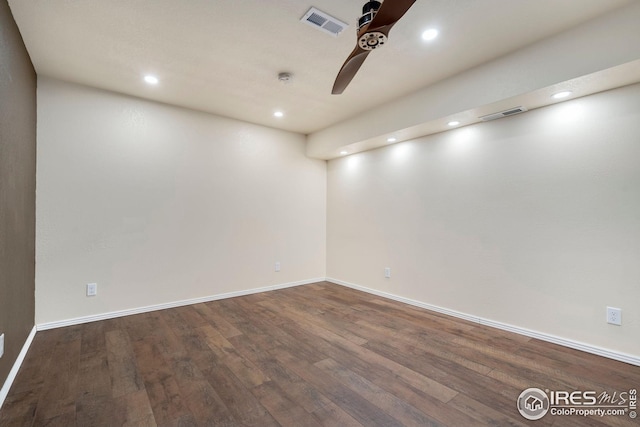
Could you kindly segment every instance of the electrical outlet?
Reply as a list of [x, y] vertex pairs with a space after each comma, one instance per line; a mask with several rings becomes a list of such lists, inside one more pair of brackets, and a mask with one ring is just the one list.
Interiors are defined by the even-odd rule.
[[621, 325], [622, 320], [621, 317], [621, 308], [607, 307], [607, 323], [615, 325]]
[[280, 272], [281, 268], [281, 266], [280, 262], [276, 262], [275, 265], [275, 272]]
[[0, 335], [0, 358], [2, 358], [4, 353], [4, 337], [5, 337], [4, 333]]
[[97, 294], [97, 283], [90, 283], [86, 285], [86, 295], [89, 296], [96, 296]]
[[391, 269], [388, 267], [387, 266], [384, 270], [385, 278], [390, 278], [391, 276]]

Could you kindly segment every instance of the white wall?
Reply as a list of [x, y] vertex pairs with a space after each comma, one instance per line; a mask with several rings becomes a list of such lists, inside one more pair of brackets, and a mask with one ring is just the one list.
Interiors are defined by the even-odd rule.
[[[570, 101], [498, 121], [475, 125], [331, 161], [326, 169], [325, 162], [305, 158], [303, 136], [40, 77], [38, 84], [38, 114], [36, 320], [38, 324], [329, 276], [336, 279], [473, 315], [640, 357], [640, 171], [640, 84]], [[604, 321], [606, 305], [623, 308], [623, 327], [607, 325]], [[97, 298], [84, 297], [86, 282], [100, 285]], [[383, 278], [383, 267], [392, 267], [392, 279]], [[273, 262], [282, 261], [282, 272], [273, 273]]]
[[[40, 77], [38, 83], [37, 222], [36, 275], [36, 323], [40, 324], [181, 300], [325, 277], [326, 162], [306, 158], [303, 136]], [[98, 282], [98, 297], [85, 297], [85, 283]], [[276, 260], [282, 263], [281, 273], [273, 272]]]
[[[487, 319], [640, 357], [640, 168], [640, 84], [558, 104], [494, 122], [483, 123], [331, 161], [328, 166], [327, 273], [331, 278]], [[605, 324], [605, 306], [622, 307], [623, 327]], [[392, 267], [392, 278], [384, 279], [384, 267]]]

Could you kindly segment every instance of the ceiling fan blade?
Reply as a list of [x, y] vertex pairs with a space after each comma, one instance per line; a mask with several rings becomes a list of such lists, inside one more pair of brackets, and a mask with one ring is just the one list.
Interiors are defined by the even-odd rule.
[[414, 4], [416, 0], [385, 0], [373, 19], [368, 26], [367, 31], [375, 30], [382, 27], [393, 26], [398, 20], [402, 18], [412, 5]]
[[351, 81], [361, 66], [368, 55], [372, 51], [361, 49], [358, 45], [347, 59], [340, 70], [336, 79], [332, 90], [332, 94], [341, 94]]
[[[380, 6], [372, 20], [367, 24], [362, 26], [358, 32], [358, 43], [341, 68], [336, 79], [332, 90], [332, 94], [340, 94], [344, 91], [360, 68], [371, 50], [380, 46], [386, 42], [389, 32], [396, 22], [403, 17], [416, 0], [385, 0]], [[376, 2], [368, 2], [362, 12], [368, 12], [367, 6]]]

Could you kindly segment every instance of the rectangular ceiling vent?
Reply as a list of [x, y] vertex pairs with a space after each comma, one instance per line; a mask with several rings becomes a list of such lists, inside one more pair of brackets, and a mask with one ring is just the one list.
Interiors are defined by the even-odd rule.
[[301, 21], [318, 29], [336, 37], [349, 25], [313, 7], [312, 6], [301, 19]]
[[489, 121], [522, 113], [528, 111], [525, 107], [521, 106], [515, 107], [510, 109], [495, 113], [486, 115], [479, 118], [484, 121]]

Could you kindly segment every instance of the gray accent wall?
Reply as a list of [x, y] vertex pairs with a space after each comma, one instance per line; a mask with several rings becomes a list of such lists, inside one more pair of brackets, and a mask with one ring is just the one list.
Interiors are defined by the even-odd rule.
[[0, 386], [4, 383], [29, 334], [34, 327], [35, 285], [35, 196], [36, 170], [36, 74], [6, 0], [0, 0], [0, 334], [5, 334], [5, 352], [0, 361]]

